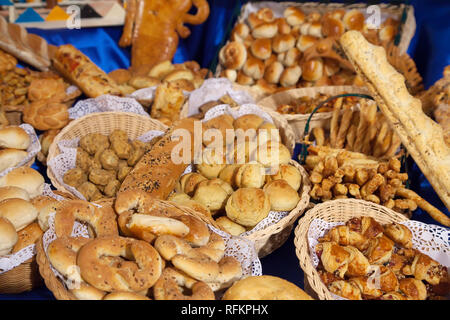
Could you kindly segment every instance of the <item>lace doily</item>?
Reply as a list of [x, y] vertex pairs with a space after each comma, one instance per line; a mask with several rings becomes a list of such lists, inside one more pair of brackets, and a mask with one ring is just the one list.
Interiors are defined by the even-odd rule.
[[27, 155], [20, 163], [13, 167], [6, 169], [1, 172], [0, 173], [0, 177], [4, 176], [11, 171], [16, 168], [23, 166], [27, 163], [32, 160], [41, 149], [41, 145], [40, 144], [39, 139], [34, 129], [31, 125], [27, 124], [22, 124], [18, 127], [20, 127], [26, 131], [30, 138], [30, 144], [26, 151], [27, 151]]
[[[437, 225], [427, 224], [413, 220], [408, 220], [400, 223], [410, 229], [412, 233], [412, 239], [413, 247], [438, 262], [442, 265], [450, 268], [450, 231]], [[344, 225], [346, 222], [328, 222], [321, 219], [314, 219], [311, 223], [307, 234], [310, 256], [313, 266], [317, 267], [320, 261], [315, 251], [315, 248], [318, 243], [318, 239], [322, 237], [332, 228], [339, 225]], [[332, 293], [333, 298], [340, 300], [346, 300], [346, 299]]]
[[111, 111], [118, 111], [135, 113], [140, 115], [149, 116], [149, 114], [143, 109], [142, 105], [133, 98], [119, 97], [111, 95], [102, 95], [98, 97], [82, 100], [76, 103], [73, 107], [69, 109], [69, 119], [76, 119], [91, 113]]
[[[231, 256], [237, 259], [241, 264], [243, 272], [243, 277], [252, 276], [257, 276], [262, 275], [262, 267], [253, 243], [245, 238], [233, 236], [215, 228], [214, 226], [208, 225], [209, 229], [223, 238], [226, 246], [225, 251], [225, 256]], [[54, 222], [55, 213], [51, 213], [49, 217], [49, 229], [43, 234], [43, 247], [46, 254], [47, 254], [47, 250], [50, 243], [57, 239]], [[82, 223], [75, 222], [71, 236], [74, 237], [82, 237], [89, 238], [88, 227]], [[71, 288], [73, 282], [66, 278], [50, 265], [51, 269], [57, 278], [59, 278], [66, 287], [67, 288]]]
[[233, 84], [226, 78], [211, 78], [204, 81], [201, 87], [191, 92], [188, 102], [188, 117], [199, 113], [199, 107], [205, 103], [210, 101], [214, 101], [218, 100], [223, 96], [227, 94], [239, 105], [255, 103], [254, 99], [246, 92], [233, 89]]
[[[6, 255], [0, 257], [0, 274], [11, 270], [28, 260], [32, 258], [36, 253], [35, 244], [33, 244], [28, 246], [13, 254]], [[44, 184], [43, 195], [51, 196], [52, 197], [59, 201], [63, 200], [64, 198], [60, 196], [53, 193], [51, 189], [49, 184]]]
[[[76, 160], [78, 143], [80, 138], [77, 138], [69, 140], [62, 140], [57, 143], [61, 153], [49, 160], [47, 164], [49, 168], [50, 167], [55, 176], [56, 180], [74, 195], [80, 199], [86, 200], [84, 196], [75, 188], [64, 183], [63, 179], [64, 175], [67, 171], [76, 167]], [[136, 138], [143, 142], [149, 142], [154, 138], [163, 134], [163, 132], [156, 130], [151, 130]]]

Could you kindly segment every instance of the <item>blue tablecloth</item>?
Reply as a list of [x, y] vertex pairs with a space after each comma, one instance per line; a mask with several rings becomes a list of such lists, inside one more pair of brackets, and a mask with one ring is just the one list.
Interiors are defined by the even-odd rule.
[[[419, 71], [424, 79], [426, 89], [442, 76], [442, 71], [445, 66], [450, 64], [450, 25], [449, 21], [450, 13], [450, 0], [415, 0], [409, 2], [414, 6], [417, 26], [415, 35], [412, 41], [408, 52], [416, 62]], [[106, 72], [119, 68], [125, 68], [129, 67], [130, 53], [129, 48], [120, 48], [117, 44], [122, 32], [122, 27], [105, 27], [103, 28], [86, 28], [79, 30], [55, 30], [29, 29], [29, 32], [42, 36], [51, 44], [58, 45], [71, 43], [89, 57]], [[222, 0], [209, 0], [211, 8], [210, 16], [204, 24], [197, 26], [189, 26], [192, 32], [189, 38], [181, 40], [174, 59], [175, 64], [190, 60], [198, 61], [203, 67], [209, 67], [215, 56], [230, 22], [236, 5], [236, 1]], [[303, 273], [299, 266], [293, 242], [294, 236], [293, 231], [286, 243], [276, 251], [261, 260], [264, 274], [275, 275], [283, 278], [303, 287]], [[449, 213], [413, 160], [409, 158], [407, 162], [408, 170], [411, 180], [411, 188], [449, 216]], [[0, 299], [55, 299], [50, 291], [43, 287], [30, 292], [17, 295], [0, 295]], [[414, 212], [413, 219], [436, 224], [426, 213], [419, 209]], [[299, 146], [295, 149], [298, 155]], [[37, 167], [44, 172], [43, 167]]]

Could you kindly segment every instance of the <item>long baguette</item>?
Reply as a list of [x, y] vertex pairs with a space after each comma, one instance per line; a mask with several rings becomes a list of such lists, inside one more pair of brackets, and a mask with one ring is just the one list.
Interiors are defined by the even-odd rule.
[[349, 31], [341, 36], [340, 43], [348, 58], [354, 66], [358, 74], [363, 78], [381, 110], [389, 121], [391, 126], [399, 136], [402, 142], [445, 205], [450, 209], [450, 148], [446, 145], [442, 128], [423, 112], [420, 100], [411, 96], [405, 85], [405, 78], [390, 65], [387, 60], [385, 48], [370, 44], [358, 31]]

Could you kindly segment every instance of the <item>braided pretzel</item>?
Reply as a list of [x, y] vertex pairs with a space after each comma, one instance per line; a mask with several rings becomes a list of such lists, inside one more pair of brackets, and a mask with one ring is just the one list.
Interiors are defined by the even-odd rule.
[[55, 232], [57, 237], [70, 236], [72, 232], [75, 221], [77, 220], [88, 223], [93, 229], [96, 237], [118, 235], [118, 230], [116, 222], [116, 217], [114, 211], [111, 207], [105, 206], [98, 208], [89, 202], [82, 200], [67, 200], [60, 206], [58, 208], [55, 215]]
[[[214, 293], [209, 286], [205, 283], [194, 279], [173, 268], [166, 268], [159, 279], [153, 287], [153, 292], [155, 300], [214, 300], [215, 298]], [[192, 294], [188, 296], [183, 293], [183, 288], [191, 289]]]
[[[80, 249], [77, 258], [77, 263], [80, 268], [81, 275], [85, 281], [97, 288], [109, 292], [118, 291], [141, 292], [153, 286], [160, 276], [164, 267], [164, 263], [157, 251], [147, 242], [129, 238], [115, 236], [111, 237], [96, 238], [85, 245]], [[100, 258], [104, 256], [115, 257], [122, 257], [127, 260], [121, 261], [113, 260], [114, 263], [109, 264]]]

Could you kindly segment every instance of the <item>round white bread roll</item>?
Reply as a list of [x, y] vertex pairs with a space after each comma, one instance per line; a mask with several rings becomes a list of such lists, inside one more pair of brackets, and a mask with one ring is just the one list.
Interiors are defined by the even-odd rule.
[[342, 19], [346, 30], [355, 30], [360, 31], [363, 29], [365, 20], [364, 14], [357, 9], [353, 9], [346, 12]]
[[15, 186], [26, 190], [31, 198], [35, 197], [42, 194], [44, 186], [45, 181], [43, 176], [39, 172], [34, 169], [27, 167], [19, 167], [11, 171], [6, 175], [0, 178], [0, 187], [7, 186]]
[[230, 69], [237, 70], [241, 69], [245, 62], [247, 58], [247, 50], [244, 44], [240, 42], [236, 41], [232, 41], [227, 44], [220, 50], [219, 57], [220, 62], [226, 69]]
[[270, 202], [268, 197], [262, 189], [254, 188], [241, 188], [237, 190], [229, 197], [225, 208], [227, 217], [236, 223], [248, 227], [253, 227], [266, 217], [267, 217], [270, 211]]
[[287, 87], [296, 85], [300, 78], [302, 74], [302, 70], [300, 66], [296, 65], [293, 65], [295, 66], [285, 68], [280, 78], [280, 83], [283, 87]]
[[265, 66], [263, 61], [254, 57], [248, 57], [248, 58], [244, 65], [242, 70], [245, 74], [253, 79], [257, 80], [263, 77], [264, 73]]
[[279, 53], [285, 52], [294, 47], [296, 43], [296, 40], [294, 36], [290, 34], [278, 34], [273, 38], [272, 43], [273, 51]]
[[278, 33], [281, 34], [290, 34], [292, 30], [291, 26], [288, 24], [285, 18], [278, 18], [277, 17], [276, 22], [278, 26]]
[[247, 18], [248, 25], [249, 25], [251, 30], [252, 30], [258, 26], [264, 23], [264, 22], [265, 21], [258, 17], [256, 12], [253, 12], [249, 14]]
[[308, 35], [304, 35], [302, 34], [298, 39], [296, 46], [299, 50], [303, 52], [305, 51], [312, 46], [317, 43], [318, 39], [318, 38]]
[[245, 38], [247, 38], [250, 33], [250, 30], [248, 26], [244, 23], [239, 23], [237, 24], [236, 24], [232, 31], [231, 38], [232, 41], [236, 41], [243, 42]]
[[256, 82], [255, 81], [252, 77], [247, 76], [241, 69], [237, 74], [236, 82], [239, 84], [246, 86], [252, 85]]
[[0, 150], [0, 172], [18, 165], [26, 158], [28, 154], [27, 152], [23, 150], [13, 149], [2, 149], [4, 150]]
[[303, 23], [303, 24], [299, 26], [299, 35], [309, 35], [309, 29], [311, 25], [311, 23], [310, 22], [307, 22]]
[[322, 25], [321, 23], [317, 21], [318, 22], [312, 22], [309, 27], [308, 30], [308, 35], [310, 35], [318, 38], [322, 38]]
[[30, 200], [30, 197], [27, 191], [21, 188], [13, 186], [6, 186], [4, 187], [0, 187], [0, 201], [7, 199], [13, 198], [17, 198], [22, 199], [28, 201]]
[[302, 53], [298, 48], [294, 47], [294, 48], [289, 49], [286, 53], [283, 61], [282, 62], [285, 67], [291, 67], [298, 64], [301, 58], [302, 54]]
[[264, 23], [260, 25], [259, 25], [252, 30], [252, 35], [255, 39], [262, 38], [272, 38], [277, 34], [278, 28], [278, 24], [275, 22], [267, 22], [269, 23]]
[[7, 219], [2, 217], [0, 217], [0, 256], [9, 254], [12, 250], [18, 240], [18, 235], [13, 224]]
[[265, 170], [264, 166], [259, 163], [248, 163], [239, 167], [235, 177], [235, 183], [237, 187], [242, 188], [260, 188], [264, 185], [265, 179]]
[[268, 195], [270, 202], [272, 210], [277, 211], [290, 211], [294, 209], [297, 205], [300, 199], [300, 198], [296, 190], [293, 189], [285, 180], [279, 179], [270, 182], [264, 186], [263, 191]]
[[335, 18], [330, 15], [328, 16], [324, 16], [323, 20], [322, 21], [322, 34], [326, 37], [339, 37], [345, 32], [345, 28], [344, 23], [340, 20]]
[[7, 199], [0, 202], [0, 217], [3, 217], [9, 220], [14, 226], [17, 232], [19, 231], [34, 221], [35, 221], [38, 215], [38, 212], [34, 206], [29, 202], [25, 200], [16, 198]]
[[288, 164], [281, 164], [278, 171], [276, 174], [269, 176], [269, 182], [275, 180], [282, 179], [286, 181], [295, 191], [298, 191], [301, 185], [302, 181], [302, 176], [300, 172], [295, 166]]
[[192, 199], [198, 202], [206, 207], [213, 213], [224, 208], [227, 200], [229, 196], [226, 190], [217, 184], [202, 184], [197, 187], [194, 195]]
[[20, 127], [16, 126], [9, 126], [4, 128], [0, 129], [0, 148], [11, 148], [25, 150], [29, 147], [31, 143], [31, 139], [25, 130]]
[[264, 75], [264, 79], [268, 82], [273, 84], [277, 84], [279, 81], [282, 73], [284, 69], [284, 67], [282, 63], [278, 61], [274, 61], [273, 63], [269, 64], [266, 68]]
[[300, 25], [301, 24], [305, 21], [305, 15], [303, 12], [300, 8], [293, 7], [289, 7], [285, 9], [283, 14], [286, 19], [287, 23], [291, 25], [292, 26]]
[[302, 64], [302, 79], [306, 80], [307, 81], [316, 81], [320, 79], [323, 75], [323, 62], [321, 58], [314, 58]]
[[269, 59], [272, 53], [272, 43], [271, 39], [265, 38], [261, 38], [263, 39], [255, 39], [252, 43], [250, 47], [250, 50], [254, 57], [263, 60]]
[[265, 22], [271, 22], [275, 19], [273, 11], [269, 8], [261, 8], [256, 12], [256, 16], [260, 19]]
[[288, 164], [291, 158], [291, 155], [287, 147], [281, 143], [278, 143], [274, 141], [268, 141], [266, 144], [258, 146], [257, 155], [257, 161], [267, 168], [276, 167], [282, 164]]

